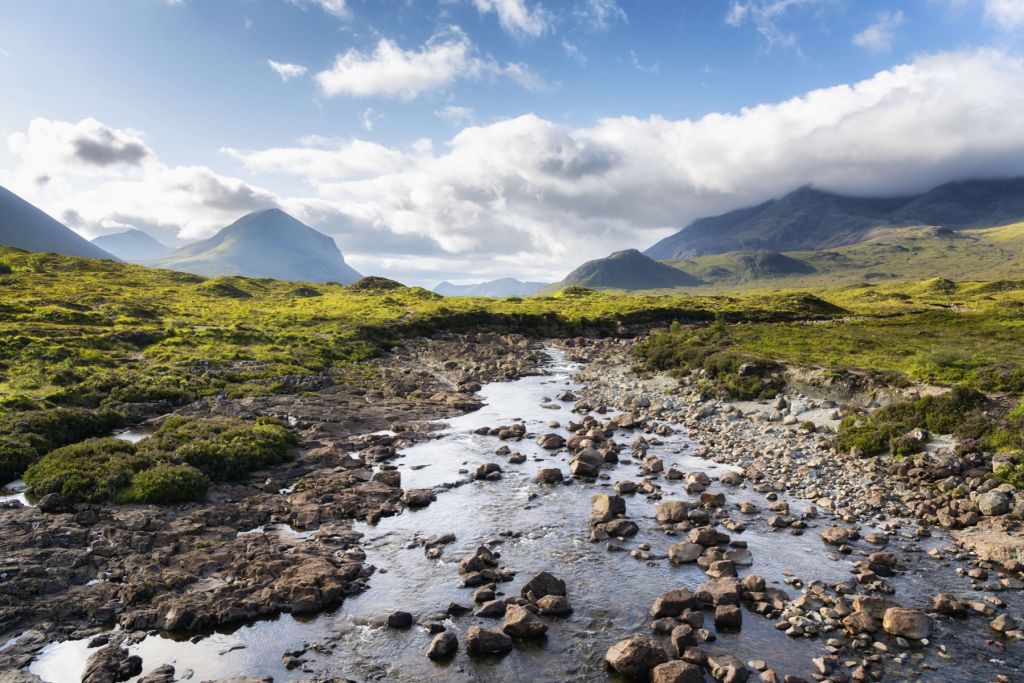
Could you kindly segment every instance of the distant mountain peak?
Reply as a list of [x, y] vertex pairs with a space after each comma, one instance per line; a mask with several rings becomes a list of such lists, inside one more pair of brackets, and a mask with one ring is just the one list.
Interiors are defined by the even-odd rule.
[[559, 285], [561, 287], [574, 285], [592, 288], [635, 290], [664, 289], [698, 285], [702, 282], [697, 278], [681, 270], [658, 262], [633, 248], [614, 252], [607, 257], [586, 262], [568, 275]]
[[123, 260], [136, 263], [147, 263], [161, 258], [171, 253], [173, 249], [157, 240], [146, 232], [133, 228], [121, 232], [105, 235], [95, 238], [92, 243], [112, 253]]
[[118, 260], [116, 256], [93, 244], [41, 210], [0, 185], [0, 246], [11, 246], [35, 252], [52, 252], [66, 255], [113, 260]]
[[477, 296], [497, 298], [502, 298], [508, 296], [529, 296], [548, 286], [548, 283], [534, 282], [524, 282], [511, 277], [505, 277], [494, 280], [479, 283], [463, 285], [457, 285], [447, 281], [443, 281], [434, 287], [433, 291], [444, 296]]
[[252, 212], [243, 216], [208, 239], [181, 248], [160, 261], [160, 266], [208, 276], [225, 275], [238, 275], [279, 279], [350, 284], [362, 276], [346, 263], [333, 238], [308, 226], [279, 208], [270, 208]]

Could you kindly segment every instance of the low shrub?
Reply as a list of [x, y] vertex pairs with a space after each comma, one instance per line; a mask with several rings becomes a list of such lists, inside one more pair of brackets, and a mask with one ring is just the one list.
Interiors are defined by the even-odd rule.
[[25, 470], [38, 459], [39, 455], [25, 437], [18, 435], [5, 435], [0, 437], [0, 487], [20, 477]]
[[170, 504], [198, 500], [203, 496], [211, 483], [208, 477], [195, 468], [188, 465], [176, 465], [168, 463], [158, 463], [153, 466], [135, 473], [128, 489], [119, 496], [121, 503]]
[[25, 481], [35, 494], [40, 496], [59, 492], [65, 505], [73, 505], [79, 503], [101, 503], [116, 499], [120, 493], [130, 485], [136, 473], [148, 467], [150, 463], [144, 458], [139, 456], [134, 445], [126, 441], [114, 438], [104, 438], [88, 440], [56, 449], [48, 453], [27, 469], [24, 476]]

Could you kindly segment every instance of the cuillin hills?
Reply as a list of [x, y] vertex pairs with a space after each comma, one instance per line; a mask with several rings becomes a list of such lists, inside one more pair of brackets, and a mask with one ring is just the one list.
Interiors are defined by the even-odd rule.
[[158, 241], [147, 233], [137, 229], [131, 229], [124, 231], [98, 237], [91, 241], [95, 245], [102, 248], [123, 260], [136, 263], [146, 263], [166, 256], [172, 252], [172, 248]]
[[559, 289], [572, 285], [601, 289], [644, 290], [651, 289], [664, 289], [698, 285], [702, 282], [697, 278], [679, 269], [658, 262], [634, 249], [613, 252], [607, 257], [586, 262], [574, 270], [559, 283], [551, 287]]
[[3, 187], [0, 187], [0, 246], [10, 246], [34, 252], [50, 252], [64, 255], [116, 260], [115, 256], [88, 241], [44, 212]]
[[458, 285], [445, 281], [438, 284], [433, 291], [444, 296], [476, 296], [498, 298], [510, 296], [529, 296], [548, 286], [548, 283], [532, 282], [525, 282], [512, 278], [501, 278], [496, 280], [466, 285]]
[[358, 280], [362, 276], [345, 262], [343, 256], [332, 238], [307, 226], [283, 211], [275, 208], [250, 213], [224, 228], [210, 238], [181, 248], [153, 264], [162, 267], [207, 276], [236, 275], [254, 277], [348, 284]]

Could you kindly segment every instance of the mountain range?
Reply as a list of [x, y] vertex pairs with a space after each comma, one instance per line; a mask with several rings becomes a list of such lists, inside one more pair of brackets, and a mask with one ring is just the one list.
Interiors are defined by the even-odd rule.
[[174, 249], [162, 243], [147, 233], [137, 229], [130, 229], [125, 231], [101, 236], [92, 240], [93, 244], [113, 254], [124, 261], [143, 264], [168, 256]]
[[444, 296], [473, 296], [499, 298], [510, 296], [529, 296], [536, 293], [549, 285], [549, 283], [531, 282], [525, 282], [508, 277], [475, 284], [461, 285], [453, 284], [445, 280], [434, 287], [433, 291]]
[[616, 289], [631, 290], [664, 289], [702, 285], [701, 280], [680, 269], [658, 262], [634, 249], [613, 252], [607, 257], [586, 262], [571, 272], [560, 282], [552, 286], [552, 289], [561, 289], [568, 286], [575, 285], [598, 289]]
[[695, 221], [649, 248], [643, 253], [657, 260], [676, 260], [709, 254], [750, 250], [767, 250], [777, 252], [819, 250], [854, 244], [865, 240], [872, 230], [880, 227], [933, 226], [961, 229], [997, 226], [1024, 219], [1024, 178], [1000, 180], [979, 180], [948, 183], [919, 195], [890, 198], [867, 198], [846, 196], [803, 187], [782, 197], [758, 205]]
[[346, 263], [333, 238], [312, 229], [278, 208], [249, 213], [208, 239], [187, 245], [152, 264], [157, 266], [207, 276], [231, 275], [316, 282], [336, 282], [348, 285], [362, 276]]
[[49, 252], [75, 256], [113, 260], [118, 260], [114, 255], [91, 243], [41, 210], [16, 195], [0, 185], [0, 246], [10, 246], [34, 252]]

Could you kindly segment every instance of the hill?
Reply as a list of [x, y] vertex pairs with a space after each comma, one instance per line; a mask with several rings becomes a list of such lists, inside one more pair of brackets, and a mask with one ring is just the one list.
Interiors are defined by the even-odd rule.
[[316, 282], [336, 282], [348, 285], [362, 276], [345, 263], [343, 256], [332, 238], [309, 227], [279, 209], [268, 209], [248, 214], [221, 230], [211, 238], [188, 245], [155, 262], [157, 266], [207, 276], [230, 275]]
[[702, 284], [700, 280], [682, 270], [658, 262], [633, 249], [611, 253], [607, 258], [588, 261], [573, 271], [554, 287], [560, 289], [572, 285], [601, 289], [643, 290], [658, 289], [668, 289]]
[[920, 195], [891, 198], [851, 197], [803, 187], [778, 199], [713, 217], [699, 219], [649, 248], [644, 254], [659, 260], [676, 260], [700, 255], [747, 250], [793, 251], [818, 250], [848, 245], [863, 241], [869, 232], [877, 227], [937, 226], [960, 229], [994, 226], [1024, 219], [1024, 177], [1006, 180], [968, 181], [945, 184]]
[[27, 202], [0, 185], [0, 246], [11, 246], [33, 252], [50, 252], [64, 255], [116, 260], [114, 255], [91, 243], [41, 210]]
[[514, 278], [503, 278], [480, 283], [465, 285], [457, 285], [444, 281], [435, 286], [433, 291], [444, 296], [476, 296], [496, 298], [502, 298], [508, 296], [529, 296], [538, 292], [549, 285], [549, 283], [531, 282], [524, 282]]
[[135, 263], [145, 263], [162, 258], [170, 254], [174, 249], [158, 241], [147, 233], [137, 229], [130, 229], [122, 232], [101, 236], [91, 240], [93, 244], [113, 254], [123, 260]]

